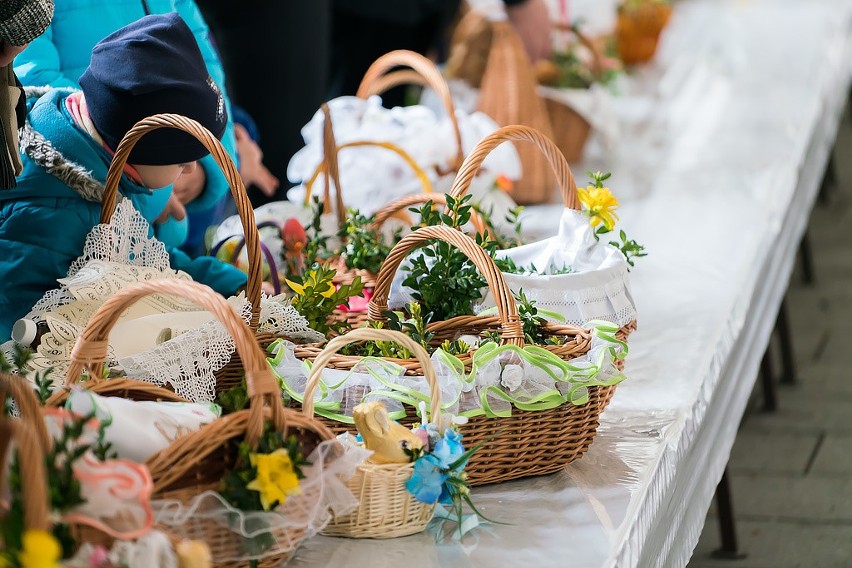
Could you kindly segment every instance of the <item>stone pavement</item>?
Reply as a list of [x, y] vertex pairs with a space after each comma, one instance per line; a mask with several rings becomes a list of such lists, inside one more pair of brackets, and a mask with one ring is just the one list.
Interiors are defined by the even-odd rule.
[[[748, 556], [741, 560], [716, 560], [710, 556], [721, 540], [714, 506], [710, 508], [702, 536], [688, 568], [852, 568], [852, 159], [852, 122], [847, 115], [841, 124], [835, 151], [838, 183], [830, 193], [828, 203], [816, 203], [809, 228], [817, 281], [805, 286], [799, 266], [793, 274], [787, 298], [799, 383], [793, 386], [778, 385], [778, 410], [774, 413], [763, 412], [760, 381], [756, 385], [728, 464], [740, 549]], [[774, 343], [776, 373], [780, 373], [779, 346]]]

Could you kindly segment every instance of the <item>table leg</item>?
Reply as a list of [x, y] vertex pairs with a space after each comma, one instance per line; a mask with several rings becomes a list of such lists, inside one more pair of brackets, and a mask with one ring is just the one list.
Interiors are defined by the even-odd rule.
[[808, 231], [806, 230], [800, 243], [799, 250], [799, 257], [802, 273], [802, 280], [805, 285], [813, 285], [815, 281], [815, 275], [811, 245]]
[[836, 187], [837, 179], [836, 166], [834, 160], [833, 150], [829, 156], [829, 158], [820, 187], [818, 198], [819, 202], [824, 205], [828, 203], [831, 191]]
[[762, 382], [764, 401], [764, 411], [769, 412], [775, 412], [777, 409], [777, 393], [771, 359], [771, 342], [767, 347], [762, 359], [759, 372]]
[[746, 557], [746, 553], [739, 552], [736, 533], [736, 527], [732, 503], [732, 498], [728, 478], [727, 466], [717, 487], [716, 495], [721, 541], [721, 547], [711, 554], [715, 558], [730, 560], [738, 560]]
[[778, 316], [776, 323], [776, 330], [779, 336], [782, 359], [782, 373], [780, 381], [785, 384], [795, 384], [797, 381], [797, 375], [792, 341], [792, 337], [788, 319], [788, 312], [785, 296], [780, 306]]

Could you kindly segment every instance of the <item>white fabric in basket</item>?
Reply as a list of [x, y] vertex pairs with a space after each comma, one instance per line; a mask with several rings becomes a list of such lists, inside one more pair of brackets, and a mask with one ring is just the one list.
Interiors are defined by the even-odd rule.
[[[621, 252], [609, 244], [609, 235], [604, 235], [596, 242], [587, 215], [565, 208], [561, 217], [557, 236], [497, 253], [499, 257], [510, 258], [520, 267], [536, 266], [536, 273], [518, 274], [503, 274], [508, 285], [516, 294], [522, 289], [528, 298], [536, 301], [537, 307], [559, 313], [571, 324], [580, 325], [594, 319], [610, 321], [622, 326], [636, 318], [635, 305], [629, 289], [628, 266]], [[479, 309], [494, 306], [493, 296], [488, 291]], [[550, 275], [546, 273], [563, 269], [570, 266], [572, 273]]]
[[[336, 141], [339, 146], [354, 141], [389, 142], [401, 148], [427, 173], [433, 185], [438, 181], [437, 171], [447, 171], [456, 155], [457, 149], [451, 122], [442, 112], [422, 105], [385, 109], [377, 95], [365, 100], [354, 97], [339, 97], [328, 102], [333, 122]], [[345, 205], [369, 215], [399, 197], [423, 191], [422, 186], [411, 169], [398, 155], [384, 148], [360, 147], [341, 151], [338, 158], [340, 178]], [[322, 141], [323, 115], [319, 110], [301, 131], [306, 145], [294, 155], [288, 166], [288, 177], [292, 183], [304, 182], [310, 178], [322, 160]], [[466, 154], [485, 136], [499, 128], [488, 116], [478, 112], [469, 113], [456, 109], [456, 115], [460, 128], [463, 148]], [[490, 154], [483, 163], [483, 169], [515, 179], [520, 176], [520, 162], [512, 145], [506, 143]], [[297, 203], [304, 202], [305, 186], [299, 186], [288, 191], [288, 198]], [[322, 175], [316, 182], [322, 187]]]

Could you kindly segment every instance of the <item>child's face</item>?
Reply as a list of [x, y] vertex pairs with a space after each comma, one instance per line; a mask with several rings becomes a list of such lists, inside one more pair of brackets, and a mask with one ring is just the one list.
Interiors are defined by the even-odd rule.
[[189, 174], [193, 172], [197, 166], [197, 162], [172, 165], [135, 165], [133, 166], [139, 174], [142, 180], [144, 186], [150, 189], [160, 189], [172, 185], [183, 174]]

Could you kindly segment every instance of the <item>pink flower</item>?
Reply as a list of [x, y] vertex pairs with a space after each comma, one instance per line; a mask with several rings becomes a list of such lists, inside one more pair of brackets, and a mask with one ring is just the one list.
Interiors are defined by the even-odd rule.
[[89, 555], [88, 560], [90, 568], [106, 568], [111, 566], [109, 559], [109, 552], [103, 545], [95, 545]]

